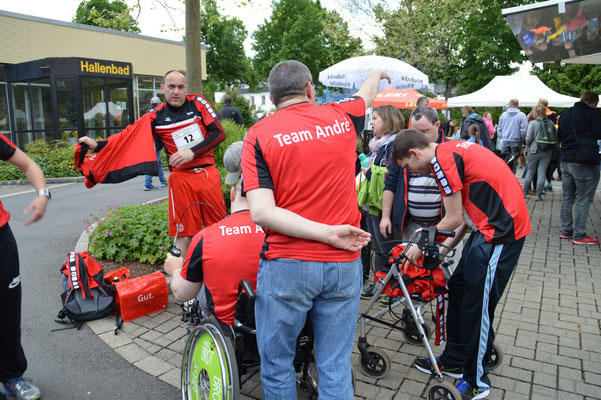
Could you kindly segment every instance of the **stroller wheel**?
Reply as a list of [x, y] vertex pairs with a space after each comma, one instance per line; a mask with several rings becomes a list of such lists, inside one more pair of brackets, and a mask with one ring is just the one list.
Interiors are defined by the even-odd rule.
[[502, 364], [503, 358], [503, 354], [501, 350], [497, 345], [493, 343], [491, 350], [490, 358], [489, 359], [486, 365], [489, 370], [493, 370]]
[[[405, 329], [403, 332], [404, 337], [409, 343], [417, 345], [423, 345], [423, 341], [419, 333], [416, 325], [412, 318], [411, 318], [409, 323], [405, 324]], [[423, 324], [422, 326], [424, 330], [426, 337], [429, 338], [430, 336], [430, 330], [427, 325]]]
[[367, 349], [368, 353], [371, 358], [371, 360], [361, 356], [360, 361], [360, 365], [365, 374], [371, 377], [384, 378], [390, 370], [391, 366], [390, 360], [387, 354], [381, 349], [372, 346]]
[[428, 387], [426, 393], [426, 398], [429, 400], [461, 400], [461, 395], [454, 385], [447, 381], [443, 381], [439, 382], [435, 382]]

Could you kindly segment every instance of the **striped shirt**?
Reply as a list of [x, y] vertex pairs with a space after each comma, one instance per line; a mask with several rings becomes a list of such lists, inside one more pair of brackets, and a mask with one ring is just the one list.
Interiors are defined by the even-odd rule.
[[408, 211], [411, 218], [419, 221], [436, 223], [440, 220], [441, 206], [441, 192], [433, 176], [431, 175], [425, 176], [409, 172], [408, 187]]

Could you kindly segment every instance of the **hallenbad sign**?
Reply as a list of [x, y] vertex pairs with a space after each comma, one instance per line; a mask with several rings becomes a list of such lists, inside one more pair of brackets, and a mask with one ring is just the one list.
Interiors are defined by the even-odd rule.
[[85, 74], [87, 73], [96, 75], [101, 74], [115, 76], [126, 77], [130, 77], [132, 73], [131, 63], [126, 63], [102, 60], [79, 59], [80, 72]]

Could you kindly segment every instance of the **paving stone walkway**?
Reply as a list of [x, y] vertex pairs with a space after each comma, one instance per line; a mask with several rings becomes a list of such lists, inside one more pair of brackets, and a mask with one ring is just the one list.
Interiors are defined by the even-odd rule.
[[[496, 400], [546, 399], [584, 400], [601, 399], [601, 251], [599, 246], [577, 246], [566, 240], [559, 240], [560, 182], [554, 182], [554, 190], [545, 195], [545, 201], [536, 203], [531, 195], [527, 201], [534, 232], [527, 237], [518, 265], [497, 308], [495, 321], [496, 343], [504, 353], [502, 365], [491, 373], [493, 388], [489, 398]], [[108, 318], [87, 323], [91, 329], [115, 351], [135, 366], [179, 388], [181, 357], [186, 338], [185, 324], [181, 322], [179, 305], [171, 303], [166, 311], [123, 324], [123, 332], [113, 335], [114, 319]], [[383, 380], [365, 376], [359, 366], [359, 356], [356, 346], [352, 358], [356, 374], [355, 399], [423, 399], [431, 378], [410, 366], [416, 356], [427, 356], [424, 347], [408, 343], [401, 333], [382, 326], [369, 325], [367, 337], [370, 343], [385, 350], [392, 361], [391, 371]], [[590, 236], [601, 238], [601, 192], [598, 192], [591, 208], [588, 226]], [[243, 382], [242, 391], [244, 399], [261, 399], [260, 379], [257, 374]], [[426, 307], [424, 318], [432, 329], [430, 308]], [[440, 354], [442, 346], [436, 348], [431, 340], [435, 354]], [[363, 299], [360, 306], [365, 309], [367, 302]]]

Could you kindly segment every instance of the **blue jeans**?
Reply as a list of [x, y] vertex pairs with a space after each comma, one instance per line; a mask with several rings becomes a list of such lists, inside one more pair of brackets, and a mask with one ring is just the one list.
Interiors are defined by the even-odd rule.
[[315, 337], [315, 350], [319, 382], [319, 399], [354, 399], [351, 377], [351, 355], [354, 342], [362, 281], [362, 268], [360, 259], [350, 262], [315, 262], [281, 258], [273, 260], [261, 260], [257, 280], [257, 298], [255, 306], [258, 348], [261, 358], [261, 375], [264, 400], [278, 400], [297, 399], [295, 371], [293, 365], [297, 338], [310, 311]]
[[599, 164], [589, 164], [566, 162], [561, 162], [562, 180], [562, 192], [560, 222], [561, 234], [573, 234], [573, 238], [577, 240], [582, 239], [586, 237], [586, 222], [588, 217], [590, 205], [593, 201], [600, 177]]
[[[161, 156], [160, 154], [161, 150], [157, 150], [159, 151], [156, 151], [158, 167], [158, 172], [159, 182], [162, 184], [167, 184], [167, 181], [164, 175]], [[152, 180], [153, 176], [151, 175], [146, 175], [145, 178], [145, 186], [148, 187], [152, 186]]]

